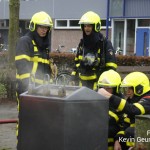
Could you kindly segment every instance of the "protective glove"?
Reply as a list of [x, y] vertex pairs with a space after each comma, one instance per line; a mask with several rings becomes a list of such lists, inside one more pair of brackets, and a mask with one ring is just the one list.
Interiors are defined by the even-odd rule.
[[100, 62], [98, 58], [97, 57], [93, 63], [94, 68], [95, 67], [99, 66]]
[[92, 53], [88, 53], [84, 58], [83, 61], [85, 66], [92, 66], [94, 61], [95, 61], [95, 55], [91, 54]]

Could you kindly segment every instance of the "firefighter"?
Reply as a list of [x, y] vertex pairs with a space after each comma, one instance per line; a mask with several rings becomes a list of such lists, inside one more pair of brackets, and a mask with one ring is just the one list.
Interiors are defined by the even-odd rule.
[[[130, 124], [128, 127], [126, 127], [117, 134], [115, 140], [114, 150], [126, 150], [130, 147], [133, 147], [135, 143], [134, 138], [135, 119], [135, 115], [141, 115], [150, 114], [150, 83], [148, 78], [144, 73], [140, 72], [134, 72], [130, 73], [125, 77], [121, 83], [120, 88], [121, 86], [126, 96], [128, 97], [127, 100], [121, 98], [108, 92], [103, 88], [99, 89], [98, 92], [99, 93], [109, 99], [109, 105], [115, 109], [126, 114], [127, 117]], [[122, 140], [125, 139], [125, 141]]]
[[[51, 72], [50, 67], [50, 62], [49, 55], [50, 49], [49, 51], [50, 43], [49, 34], [52, 28], [53, 24], [50, 16], [45, 12], [41, 11], [34, 14], [31, 19], [29, 26], [29, 31], [27, 34], [20, 38], [18, 42], [17, 41], [16, 52], [15, 60], [16, 66], [16, 77], [17, 81], [16, 90], [18, 105], [18, 110], [20, 109], [19, 106], [19, 95], [24, 92], [28, 91], [29, 85], [29, 81], [32, 80], [33, 84], [38, 85], [43, 84], [44, 76], [45, 75], [50, 75]], [[19, 121], [17, 127], [17, 138], [19, 138], [18, 129], [19, 125]], [[18, 148], [18, 144], [17, 142], [17, 146]]]
[[[116, 95], [120, 97], [124, 97], [120, 91], [119, 92], [119, 88], [121, 83], [121, 77], [118, 72], [115, 71], [111, 69], [110, 70], [103, 72], [100, 76], [98, 82], [98, 88], [103, 88], [110, 93]], [[114, 138], [116, 134], [120, 131], [120, 126], [122, 119], [122, 112], [119, 112], [114, 109], [115, 108], [109, 107], [109, 120], [108, 137], [108, 150], [113, 150], [114, 144]]]
[[44, 74], [46, 74], [50, 75], [51, 72], [50, 67], [49, 55], [50, 49], [49, 50], [50, 45], [50, 41], [49, 34], [52, 28], [53, 24], [53, 23], [50, 16], [45, 12], [41, 11], [34, 14], [31, 19], [29, 26], [29, 32], [24, 36], [20, 38], [17, 44], [16, 49], [16, 54], [15, 58], [16, 66], [17, 89], [17, 93], [18, 95], [28, 90], [29, 80], [30, 79], [32, 73], [35, 77], [34, 82], [38, 85], [43, 84]]
[[99, 77], [102, 72], [111, 69], [116, 70], [117, 67], [115, 55], [115, 52], [110, 41], [105, 38], [101, 32], [100, 34], [101, 26], [101, 21], [99, 16], [95, 12], [89, 11], [83, 15], [80, 20], [79, 23], [83, 32], [83, 37], [80, 41], [77, 49], [77, 53], [75, 57], [75, 65], [71, 74], [72, 76], [72, 80], [75, 81], [79, 76], [79, 85], [81, 86], [85, 86], [91, 89], [96, 90], [97, 90], [97, 82]]

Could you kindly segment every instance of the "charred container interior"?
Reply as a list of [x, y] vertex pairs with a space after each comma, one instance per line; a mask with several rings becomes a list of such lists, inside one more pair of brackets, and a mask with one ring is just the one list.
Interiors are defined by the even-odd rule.
[[40, 86], [25, 93], [21, 94], [20, 100], [19, 121], [18, 150], [106, 150], [107, 148], [108, 119], [108, 100], [96, 92], [85, 87], [71, 86], [45, 85], [47, 86]]

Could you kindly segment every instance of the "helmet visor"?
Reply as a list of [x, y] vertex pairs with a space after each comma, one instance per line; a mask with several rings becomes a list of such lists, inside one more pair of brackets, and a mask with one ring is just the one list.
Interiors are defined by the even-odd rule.
[[82, 24], [86, 24], [84, 25], [88, 24], [92, 24], [91, 25], [95, 23], [88, 21], [79, 21], [78, 25], [79, 23], [81, 25]]
[[46, 27], [50, 27], [50, 25], [48, 24], [37, 24], [37, 25]]
[[113, 88], [117, 86], [115, 85], [108, 85], [104, 84], [100, 84], [99, 83], [98, 88]]
[[127, 99], [128, 97], [131, 98], [134, 96], [134, 89], [131, 85], [130, 87], [120, 87], [120, 93], [122, 93]]
[[112, 94], [116, 91], [116, 86], [112, 87], [113, 86], [100, 86], [102, 85], [98, 86], [98, 90], [99, 88], [103, 88], [108, 92]]

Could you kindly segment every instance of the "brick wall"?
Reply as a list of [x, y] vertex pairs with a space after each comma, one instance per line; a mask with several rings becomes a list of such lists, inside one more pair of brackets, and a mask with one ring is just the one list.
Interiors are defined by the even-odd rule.
[[80, 30], [66, 30], [62, 29], [64, 30], [53, 30], [52, 33], [51, 37], [52, 37], [51, 41], [52, 45], [51, 44], [52, 51], [55, 51], [58, 47], [58, 45], [63, 45], [66, 47], [62, 48], [62, 51], [68, 51], [72, 48], [73, 48], [77, 47], [80, 40], [82, 36], [82, 31]]
[[[54, 51], [58, 48], [58, 45], [63, 45], [66, 47], [62, 48], [62, 51], [68, 51], [72, 48], [74, 48], [78, 46], [79, 42], [82, 37], [82, 32], [79, 28], [78, 30], [76, 29], [72, 30], [74, 29], [69, 29], [71, 30], [67, 29], [67, 30], [64, 29], [60, 30], [62, 29], [58, 30], [59, 29], [55, 30], [56, 29], [52, 30], [51, 37], [52, 37], [51, 42], [51, 50]], [[105, 30], [100, 31], [105, 35], [106, 34]], [[110, 36], [110, 33], [109, 34]]]

